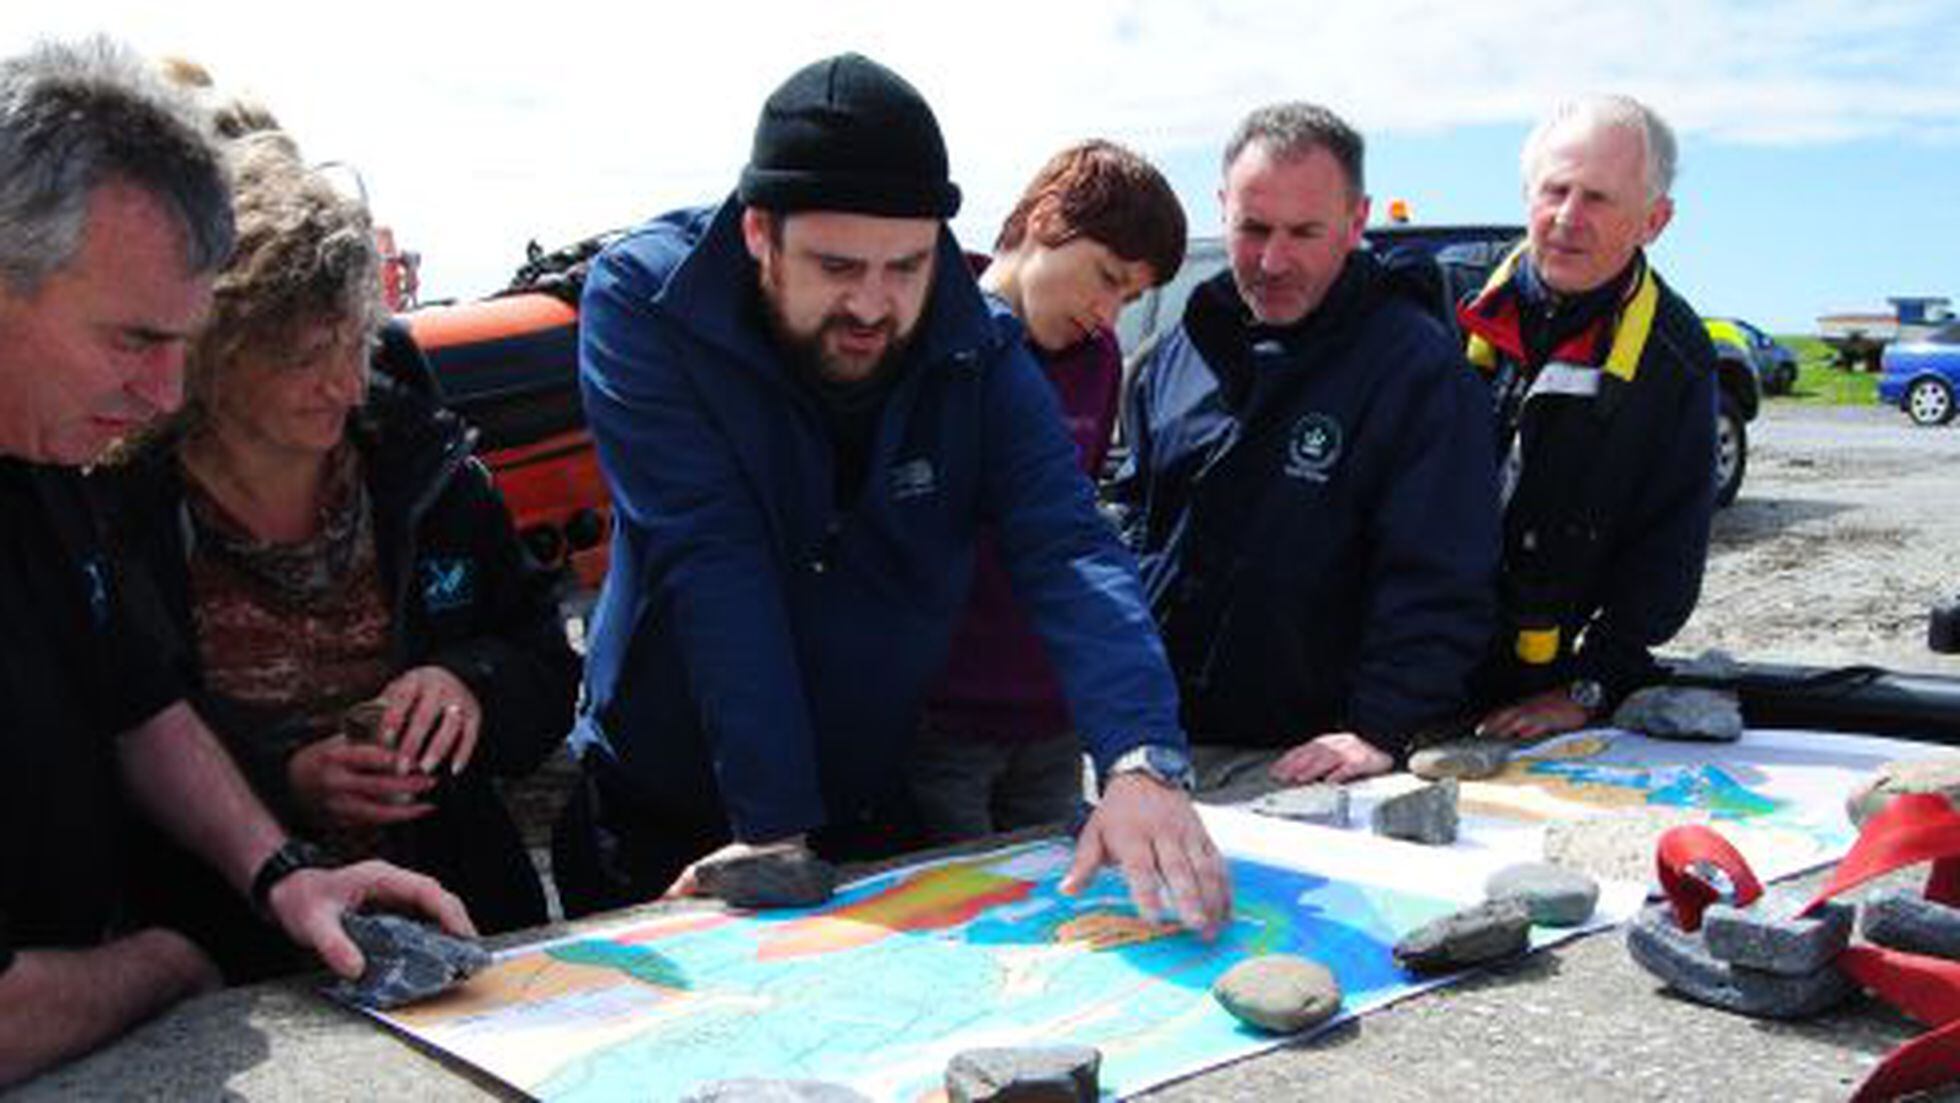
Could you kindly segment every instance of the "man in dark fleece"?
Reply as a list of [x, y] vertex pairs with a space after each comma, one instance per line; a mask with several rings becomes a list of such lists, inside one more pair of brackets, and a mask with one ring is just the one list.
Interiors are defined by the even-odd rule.
[[1226, 148], [1221, 196], [1230, 269], [1194, 290], [1181, 323], [1140, 367], [1124, 415], [1130, 455], [1112, 490], [1181, 688], [1183, 721], [1197, 747], [1202, 784], [1232, 784], [1249, 768], [1265, 769], [1277, 781], [1346, 780], [1389, 770], [1418, 734], [1458, 718], [1466, 702], [1467, 682], [1493, 631], [1498, 537], [1497, 486], [1487, 397], [1445, 327], [1359, 246], [1368, 213], [1361, 137], [1324, 107], [1283, 103], [1250, 114]]

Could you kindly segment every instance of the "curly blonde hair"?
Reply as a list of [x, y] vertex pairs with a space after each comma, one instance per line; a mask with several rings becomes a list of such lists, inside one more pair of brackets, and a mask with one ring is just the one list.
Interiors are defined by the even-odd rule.
[[232, 143], [237, 242], [231, 261], [216, 278], [210, 323], [190, 347], [186, 362], [186, 415], [194, 420], [207, 411], [227, 372], [244, 353], [262, 354], [295, 344], [311, 327], [356, 324], [371, 340], [386, 317], [381, 295], [380, 258], [371, 219], [365, 205], [335, 189], [323, 174], [301, 162], [290, 139], [278, 130], [248, 135]]

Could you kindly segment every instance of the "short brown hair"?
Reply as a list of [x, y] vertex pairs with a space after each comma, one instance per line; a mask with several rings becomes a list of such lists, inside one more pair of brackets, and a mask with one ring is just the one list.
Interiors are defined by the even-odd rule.
[[1023, 245], [1036, 211], [1049, 204], [1061, 227], [1037, 243], [1051, 248], [1083, 236], [1107, 247], [1123, 260], [1148, 264], [1155, 284], [1168, 283], [1181, 267], [1186, 250], [1187, 224], [1180, 202], [1162, 174], [1143, 157], [1113, 142], [1092, 139], [1072, 146], [1053, 156], [1039, 171], [1005, 221], [995, 244], [995, 252], [1011, 251]]

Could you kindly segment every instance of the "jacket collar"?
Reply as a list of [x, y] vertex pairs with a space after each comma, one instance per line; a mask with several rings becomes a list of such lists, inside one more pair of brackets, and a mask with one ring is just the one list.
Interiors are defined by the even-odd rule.
[[[754, 312], [757, 266], [749, 254], [741, 232], [742, 204], [732, 195], [717, 208], [695, 212], [695, 218], [707, 220], [689, 252], [653, 299], [653, 304], [695, 334], [753, 364], [781, 366], [782, 358], [765, 329], [756, 324]], [[974, 355], [1002, 340], [963, 253], [949, 230], [941, 226], [935, 260], [934, 284], [910, 352], [918, 366]]]
[[[1465, 353], [1471, 363], [1487, 373], [1494, 369], [1500, 355], [1522, 362], [1525, 356], [1519, 317], [1520, 302], [1521, 260], [1528, 264], [1527, 244], [1520, 242], [1500, 264], [1477, 297], [1459, 310], [1459, 320], [1469, 335]], [[1599, 367], [1607, 373], [1627, 383], [1633, 382], [1653, 327], [1659, 299], [1658, 282], [1642, 251], [1633, 260], [1633, 269], [1618, 313], [1608, 319], [1613, 338]]]
[[1229, 268], [1201, 284], [1188, 301], [1183, 319], [1187, 335], [1203, 362], [1219, 379], [1228, 403], [1237, 408], [1251, 389], [1254, 354], [1269, 351], [1282, 353], [1277, 357], [1258, 355], [1261, 363], [1299, 364], [1316, 344], [1332, 339], [1365, 313], [1381, 283], [1381, 268], [1373, 256], [1358, 248], [1349, 254], [1341, 271], [1316, 308], [1300, 321], [1280, 327], [1258, 323], [1244, 303]]

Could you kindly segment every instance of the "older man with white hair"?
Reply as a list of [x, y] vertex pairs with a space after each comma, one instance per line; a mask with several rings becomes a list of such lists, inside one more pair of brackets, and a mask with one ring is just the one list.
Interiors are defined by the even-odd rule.
[[1714, 352], [1695, 311], [1660, 280], [1644, 253], [1672, 219], [1676, 144], [1670, 129], [1651, 109], [1630, 97], [1601, 94], [1564, 103], [1529, 135], [1522, 156], [1529, 235], [1461, 314], [1472, 360], [1492, 385], [1504, 471], [1503, 633], [1484, 678], [1486, 734], [1527, 740], [1583, 727], [1658, 672], [1649, 649], [1671, 638], [1688, 619], [1698, 597], [1714, 500], [1713, 461], [1718, 395]]

